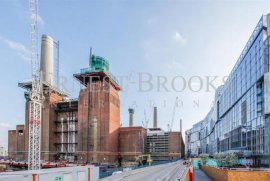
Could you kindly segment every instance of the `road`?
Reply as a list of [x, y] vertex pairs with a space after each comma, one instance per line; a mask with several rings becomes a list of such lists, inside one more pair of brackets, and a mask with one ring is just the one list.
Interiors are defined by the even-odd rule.
[[176, 162], [149, 167], [133, 170], [126, 172], [101, 179], [101, 181], [150, 181], [178, 181], [178, 180], [184, 172], [186, 167], [186, 166], [182, 164], [182, 161], [178, 161]]

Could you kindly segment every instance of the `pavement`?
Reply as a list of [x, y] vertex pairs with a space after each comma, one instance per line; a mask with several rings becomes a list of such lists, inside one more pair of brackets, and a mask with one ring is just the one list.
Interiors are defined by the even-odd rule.
[[194, 169], [194, 174], [193, 172], [194, 180], [195, 181], [213, 181], [213, 179], [206, 175], [202, 170], [198, 169]]
[[108, 177], [100, 180], [102, 181], [177, 181], [181, 177], [184, 172], [186, 168], [186, 166], [182, 164], [184, 162], [182, 161], [178, 161], [176, 162], [148, 167], [143, 168], [129, 171], [121, 173]]

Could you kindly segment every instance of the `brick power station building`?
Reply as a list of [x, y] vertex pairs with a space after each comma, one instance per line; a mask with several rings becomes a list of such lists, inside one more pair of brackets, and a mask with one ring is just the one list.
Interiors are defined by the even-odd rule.
[[[121, 161], [135, 161], [135, 157], [149, 153], [155, 155], [154, 160], [165, 160], [176, 159], [184, 156], [184, 143], [180, 132], [166, 132], [165, 137], [154, 142], [162, 141], [164, 149], [153, 149], [153, 143], [150, 151], [148, 141], [155, 133], [149, 133], [146, 128], [133, 125], [133, 118], [134, 110], [130, 109], [129, 127], [120, 127], [120, 99], [118, 93], [121, 89], [116, 79], [109, 70], [109, 64], [107, 60], [101, 57], [90, 54], [89, 68], [81, 69], [79, 74], [74, 74], [74, 78], [81, 83], [83, 88], [80, 91], [78, 99], [69, 99], [66, 93], [53, 86], [55, 70], [54, 65], [54, 46], [56, 42], [49, 36], [43, 34], [41, 49], [41, 64], [40, 68], [43, 74], [43, 83], [44, 97], [42, 117], [41, 146], [41, 159], [46, 161], [65, 160], [82, 162], [99, 163], [105, 162], [114, 163]], [[25, 113], [25, 125], [17, 125], [16, 130], [9, 130], [8, 135], [8, 152], [10, 157], [17, 161], [27, 160], [28, 146], [28, 133], [29, 93], [31, 89], [31, 82], [23, 82], [18, 85], [25, 89], [26, 106]], [[155, 115], [154, 126], [157, 127], [157, 119]]]

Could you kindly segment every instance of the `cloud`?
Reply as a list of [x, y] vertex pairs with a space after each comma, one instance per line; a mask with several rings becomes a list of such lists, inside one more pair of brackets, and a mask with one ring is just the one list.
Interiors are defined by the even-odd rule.
[[11, 49], [17, 52], [17, 53], [20, 57], [28, 62], [30, 62], [30, 51], [22, 44], [18, 42], [10, 40], [4, 37], [1, 37], [0, 35], [0, 42], [3, 42], [5, 44]]
[[173, 38], [177, 41], [183, 44], [187, 43], [186, 42], [186, 39], [178, 32], [176, 31], [174, 34]]
[[41, 16], [39, 15], [37, 15], [37, 23], [42, 26], [44, 26], [45, 22]]

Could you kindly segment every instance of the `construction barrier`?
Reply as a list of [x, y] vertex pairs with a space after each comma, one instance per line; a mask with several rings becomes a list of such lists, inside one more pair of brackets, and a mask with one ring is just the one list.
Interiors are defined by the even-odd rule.
[[88, 166], [71, 167], [55, 168], [49, 169], [45, 169], [29, 171], [25, 171], [5, 172], [0, 174], [0, 180], [3, 181], [55, 181], [95, 181], [99, 180], [99, 167], [92, 166], [90, 165], [86, 165]]
[[185, 171], [180, 180], [183, 181], [193, 181], [193, 168], [194, 167], [190, 166], [188, 167], [187, 167], [186, 171]]

